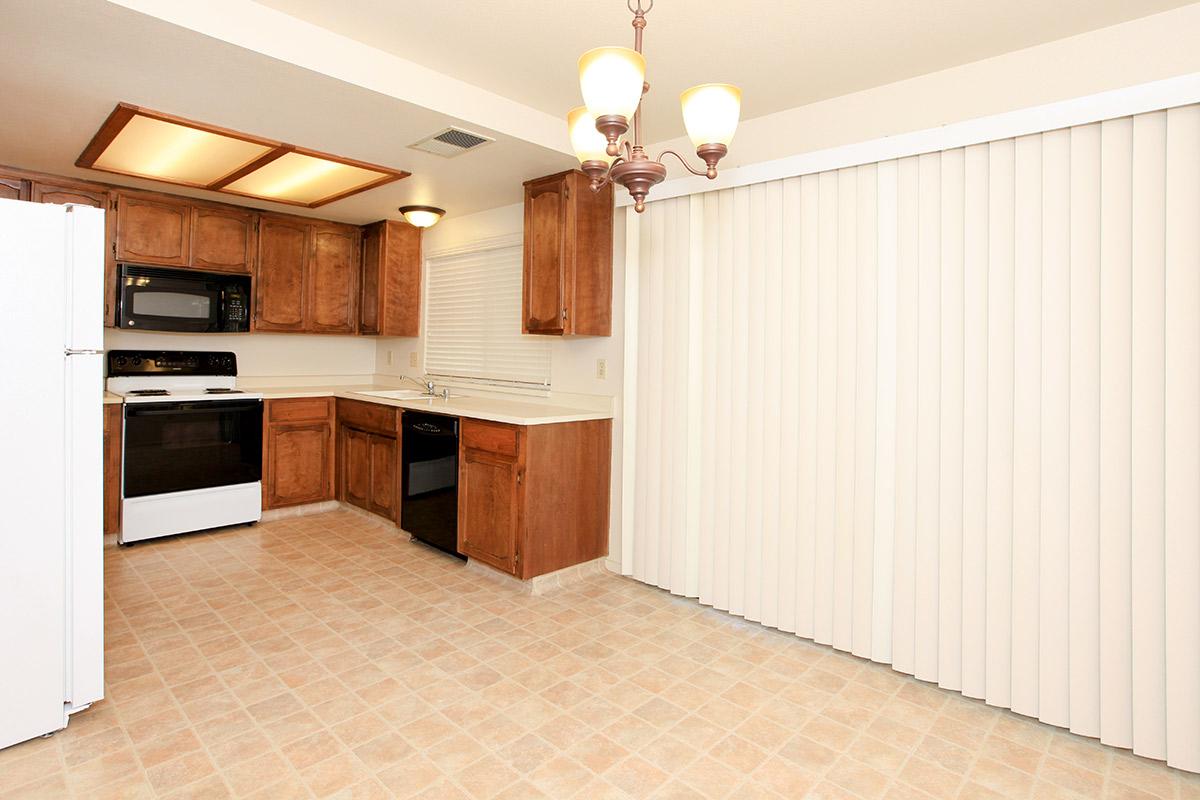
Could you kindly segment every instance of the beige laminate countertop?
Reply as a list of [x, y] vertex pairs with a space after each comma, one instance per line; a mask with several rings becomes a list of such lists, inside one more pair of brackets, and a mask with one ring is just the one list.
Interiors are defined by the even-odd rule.
[[103, 392], [103, 402], [105, 405], [112, 404], [119, 404], [123, 403], [123, 398], [120, 396], [107, 391]]
[[520, 425], [534, 425], [606, 419], [612, 419], [612, 412], [478, 396], [452, 396], [448, 399], [430, 398], [395, 399], [371, 396], [362, 392], [393, 390], [397, 387], [381, 386], [340, 386], [271, 387], [250, 389], [261, 393], [265, 399], [276, 399], [331, 396], [381, 404], [407, 409]]

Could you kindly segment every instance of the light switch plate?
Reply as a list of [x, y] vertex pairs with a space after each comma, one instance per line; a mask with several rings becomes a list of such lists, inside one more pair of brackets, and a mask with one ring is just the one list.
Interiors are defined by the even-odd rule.
[[596, 378], [604, 381], [607, 377], [607, 363], [605, 358], [598, 358], [596, 361]]
[[418, 367], [418, 353], [415, 351], [410, 351], [409, 362], [410, 367]]

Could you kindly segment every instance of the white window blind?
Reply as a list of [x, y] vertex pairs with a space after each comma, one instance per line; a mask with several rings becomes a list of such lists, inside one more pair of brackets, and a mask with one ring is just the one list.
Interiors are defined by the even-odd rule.
[[426, 334], [425, 355], [426, 371], [429, 375], [517, 387], [544, 388], [550, 385], [550, 342], [542, 337], [524, 336], [521, 331], [522, 247], [518, 246], [496, 246], [432, 257], [427, 262]]
[[622, 480], [632, 497], [622, 569], [639, 580], [872, 660], [954, 691], [1200, 773], [1200, 167], [1200, 104], [966, 146], [649, 203], [639, 220], [626, 274], [636, 292], [626, 336], [637, 346], [625, 372], [637, 441]]

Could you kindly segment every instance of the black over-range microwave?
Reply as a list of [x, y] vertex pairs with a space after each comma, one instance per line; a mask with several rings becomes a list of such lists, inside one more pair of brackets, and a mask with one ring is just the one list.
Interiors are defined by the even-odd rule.
[[118, 266], [118, 282], [116, 304], [117, 326], [123, 329], [203, 333], [212, 332], [249, 332], [251, 276], [203, 272], [187, 269], [154, 267], [123, 263]]

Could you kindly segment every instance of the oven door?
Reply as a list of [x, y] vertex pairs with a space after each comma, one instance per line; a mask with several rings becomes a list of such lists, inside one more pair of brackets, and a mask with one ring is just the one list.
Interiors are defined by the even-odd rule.
[[261, 481], [263, 404], [257, 400], [209, 400], [189, 402], [134, 403], [125, 405], [123, 475], [123, 496], [127, 498], [257, 482]]
[[[226, 276], [190, 271], [122, 264], [120, 270], [117, 310], [118, 326], [125, 329], [170, 331], [199, 333], [248, 330], [248, 313], [249, 276]], [[227, 306], [236, 313], [226, 315]]]

